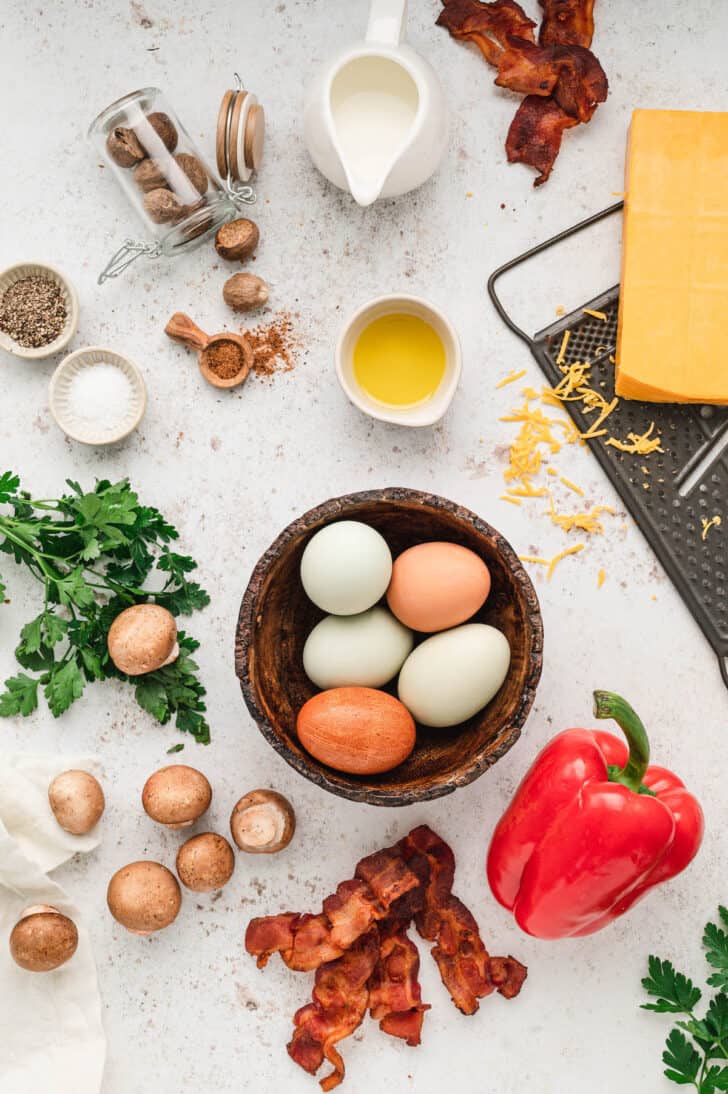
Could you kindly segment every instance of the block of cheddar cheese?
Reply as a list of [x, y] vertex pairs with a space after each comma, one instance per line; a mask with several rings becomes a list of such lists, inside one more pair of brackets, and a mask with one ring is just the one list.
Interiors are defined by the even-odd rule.
[[636, 110], [633, 114], [627, 151], [622, 263], [615, 393], [624, 398], [659, 402], [728, 404], [728, 113], [650, 110]]

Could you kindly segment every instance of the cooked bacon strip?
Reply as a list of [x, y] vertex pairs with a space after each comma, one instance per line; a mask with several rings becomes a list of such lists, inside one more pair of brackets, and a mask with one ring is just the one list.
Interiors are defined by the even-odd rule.
[[315, 1074], [325, 1058], [332, 1064], [333, 1071], [319, 1082], [323, 1091], [330, 1091], [341, 1083], [345, 1075], [343, 1059], [335, 1047], [337, 1043], [355, 1031], [365, 1016], [369, 999], [368, 983], [379, 957], [378, 931], [373, 927], [353, 944], [344, 955], [319, 967], [316, 973], [311, 1003], [299, 1009], [294, 1016], [294, 1034], [286, 1049], [293, 1060], [311, 1074]]
[[501, 56], [496, 84], [528, 95], [548, 96], [553, 93], [553, 98], [566, 113], [582, 122], [589, 122], [599, 101], [605, 101], [608, 90], [607, 78], [596, 57], [587, 49], [577, 46], [537, 46], [510, 35], [509, 47]]
[[547, 181], [559, 152], [564, 131], [578, 124], [577, 119], [565, 113], [553, 99], [529, 95], [523, 100], [510, 126], [506, 141], [507, 161], [527, 164], [540, 172], [533, 185], [539, 186]]
[[410, 1047], [420, 1044], [424, 1012], [431, 1007], [421, 1002], [421, 990], [418, 978], [420, 963], [418, 949], [407, 934], [407, 923], [396, 919], [388, 919], [379, 925], [379, 958], [369, 983], [369, 1010], [372, 1018], [379, 1021], [380, 1030], [388, 1034], [403, 1039]]
[[592, 41], [594, 30], [593, 9], [595, 0], [539, 0], [544, 12], [539, 34], [539, 43], [543, 45], [577, 45], [589, 48]]
[[[454, 875], [454, 857], [450, 848], [428, 826], [419, 826], [400, 842], [403, 855], [423, 880], [425, 891], [423, 911], [416, 916], [417, 928], [423, 938], [436, 943], [432, 951], [443, 981], [457, 1007], [465, 1014], [473, 1014], [479, 1007], [478, 1001], [497, 988], [503, 988], [502, 994], [517, 994], [525, 978], [525, 967], [505, 964], [513, 959], [491, 958], [481, 939], [475, 919], [467, 908], [451, 891]], [[423, 859], [427, 864], [427, 877], [423, 876]], [[523, 969], [523, 975], [518, 983], [518, 969]], [[496, 962], [493, 966], [496, 976], [491, 974], [491, 962]]]
[[443, 0], [444, 8], [437, 20], [437, 24], [447, 29], [453, 38], [470, 41], [478, 47], [489, 64], [497, 65], [502, 51], [507, 45], [508, 35], [515, 35], [532, 43], [534, 39], [533, 29], [536, 25], [525, 13], [516, 0], [496, 0], [486, 3], [475, 0]]
[[513, 998], [518, 995], [527, 976], [527, 968], [511, 956], [506, 957], [490, 957], [489, 967], [490, 977], [498, 992], [506, 998]]
[[323, 902], [323, 912], [315, 915], [288, 913], [282, 915], [254, 918], [246, 930], [245, 944], [248, 952], [257, 956], [259, 967], [263, 967], [272, 953], [278, 952], [286, 965], [296, 971], [313, 971], [325, 962], [335, 960], [374, 923], [388, 915], [393, 904], [420, 886], [418, 876], [407, 866], [396, 848], [388, 848], [366, 857], [357, 866], [357, 878], [340, 883], [335, 892]]

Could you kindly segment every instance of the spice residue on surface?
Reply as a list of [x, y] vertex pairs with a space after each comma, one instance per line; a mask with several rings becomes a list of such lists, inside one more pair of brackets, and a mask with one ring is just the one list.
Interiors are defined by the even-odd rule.
[[121, 425], [129, 415], [132, 401], [132, 386], [125, 372], [112, 362], [98, 362], [82, 368], [71, 379], [68, 395], [69, 409], [75, 420], [85, 428], [99, 428], [103, 430], [113, 430]]
[[60, 286], [53, 279], [40, 275], [35, 275], [19, 279], [7, 289], [0, 300], [0, 329], [19, 345], [28, 348], [39, 348], [53, 342], [63, 331], [67, 318], [67, 309]]
[[278, 371], [289, 372], [297, 366], [296, 351], [300, 349], [300, 342], [295, 333], [292, 316], [284, 311], [268, 323], [262, 323], [252, 329], [243, 332], [251, 347], [254, 359], [252, 369], [259, 377], [270, 378]]

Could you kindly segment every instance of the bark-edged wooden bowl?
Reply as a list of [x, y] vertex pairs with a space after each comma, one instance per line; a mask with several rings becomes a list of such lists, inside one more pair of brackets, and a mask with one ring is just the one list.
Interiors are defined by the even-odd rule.
[[[242, 600], [236, 632], [235, 664], [245, 702], [264, 737], [298, 772], [326, 790], [355, 801], [384, 806], [407, 805], [445, 795], [479, 777], [515, 744], [531, 707], [542, 668], [543, 626], [536, 592], [517, 556], [504, 537], [472, 512], [444, 498], [405, 488], [389, 488], [347, 495], [327, 501], [295, 520], [281, 533], [257, 563]], [[319, 690], [303, 673], [302, 648], [310, 631], [325, 614], [306, 597], [299, 576], [300, 560], [307, 541], [324, 525], [340, 519], [360, 520], [376, 528], [386, 539], [394, 557], [414, 544], [431, 540], [453, 541], [476, 552], [488, 565], [492, 582], [491, 594], [473, 621], [490, 623], [504, 631], [513, 655], [507, 679], [491, 703], [468, 721], [446, 730], [417, 726], [417, 745], [408, 759], [398, 767], [381, 775], [353, 776], [330, 769], [303, 750], [296, 736], [296, 718], [301, 705]]]

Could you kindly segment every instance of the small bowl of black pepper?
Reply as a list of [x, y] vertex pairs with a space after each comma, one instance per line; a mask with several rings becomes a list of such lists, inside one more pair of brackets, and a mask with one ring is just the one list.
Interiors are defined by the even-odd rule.
[[69, 280], [57, 269], [49, 265], [36, 263], [25, 263], [12, 266], [0, 273], [0, 349], [26, 359], [42, 359], [58, 353], [67, 346], [77, 329], [79, 312], [77, 295]]

